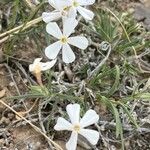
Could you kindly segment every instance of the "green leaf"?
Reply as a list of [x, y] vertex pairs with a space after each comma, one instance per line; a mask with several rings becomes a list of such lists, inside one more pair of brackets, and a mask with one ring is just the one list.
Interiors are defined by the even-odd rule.
[[111, 43], [112, 43], [112, 41], [116, 40], [116, 39], [118, 36], [118, 32], [117, 27], [118, 29], [118, 23], [114, 22], [116, 23], [113, 22], [109, 13], [102, 10], [97, 10], [96, 15], [97, 18], [95, 24], [96, 24], [95, 26], [100, 35], [100, 37], [103, 41], [107, 41]]
[[41, 87], [42, 86], [32, 86], [30, 87], [31, 91], [29, 91], [35, 95], [36, 94], [42, 95], [46, 97], [50, 96], [50, 94], [48, 90], [45, 86]]
[[143, 100], [148, 100], [149, 102], [150, 98], [150, 93], [140, 93], [138, 94], [134, 97], [142, 99]]
[[118, 137], [122, 132], [122, 126], [121, 121], [119, 115], [119, 113], [115, 105], [107, 98], [103, 96], [97, 95], [99, 100], [105, 104], [109, 109], [110, 107], [110, 109], [114, 116], [116, 124], [116, 137]]
[[118, 102], [121, 106], [125, 112], [128, 116], [130, 120], [136, 127], [137, 129], [139, 127], [136, 121], [133, 117], [132, 115], [127, 108], [129, 107], [127, 106], [126, 105], [121, 103], [122, 102]]
[[115, 93], [118, 89], [119, 85], [120, 81], [119, 83], [120, 79], [120, 69], [117, 65], [115, 66], [116, 70], [116, 78], [114, 83], [112, 87], [108, 92], [108, 97], [109, 97]]

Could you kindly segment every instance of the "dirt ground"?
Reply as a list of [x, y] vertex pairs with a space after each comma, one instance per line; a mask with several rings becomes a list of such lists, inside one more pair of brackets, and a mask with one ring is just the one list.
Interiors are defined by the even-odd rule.
[[[18, 112], [20, 113], [24, 112], [24, 117], [30, 118], [35, 125], [39, 126], [39, 118], [38, 109], [40, 100], [35, 98], [30, 98], [28, 99], [23, 97], [19, 100], [12, 97], [17, 95], [20, 96], [28, 93], [30, 89], [29, 90], [29, 85], [33, 84], [37, 85], [36, 81], [32, 74], [28, 70], [28, 66], [34, 59], [32, 58], [40, 57], [40, 52], [36, 50], [35, 41], [29, 41], [27, 37], [24, 39], [24, 42], [18, 46], [16, 42], [14, 46], [15, 51], [11, 59], [7, 62], [6, 56], [3, 51], [4, 43], [0, 44], [0, 99], [6, 103]], [[10, 110], [0, 103], [0, 150], [50, 150], [49, 145], [43, 136], [34, 129], [24, 121], [19, 118]], [[129, 132], [127, 128], [124, 133], [124, 136], [126, 140], [125, 145], [125, 150], [150, 150], [150, 145], [149, 143], [150, 139], [150, 114], [146, 113], [150, 112], [150, 108], [148, 103], [141, 107], [140, 109], [141, 105], [136, 107], [139, 109], [139, 118], [144, 122], [144, 127], [149, 129], [149, 130], [144, 132], [138, 133], [133, 131]], [[134, 18], [139, 22], [142, 22], [144, 28], [148, 31], [150, 30], [150, 0], [133, 1], [125, 0], [126, 1], [120, 0], [117, 1], [113, 0], [116, 5], [116, 9], [119, 9], [123, 11], [133, 11]], [[107, 120], [106, 125], [108, 124], [108, 128], [102, 133], [105, 138], [100, 140], [98, 150], [117, 150], [121, 149], [120, 145], [116, 139], [114, 139], [114, 132], [112, 129], [116, 125], [110, 125], [107, 121], [109, 121], [109, 113], [105, 109], [107, 108], [98, 105], [94, 108], [102, 114], [102, 118]], [[68, 134], [61, 133], [58, 138], [54, 138], [54, 137], [58, 137], [58, 133], [54, 134], [50, 132], [49, 135], [55, 139], [53, 140], [61, 145], [65, 149], [66, 138]], [[88, 145], [82, 137], [79, 141], [79, 145], [78, 150], [96, 149]], [[47, 117], [48, 111], [46, 110], [52, 107], [47, 105], [43, 112], [43, 116]], [[108, 5], [106, 1], [101, 1], [103, 2], [98, 2], [99, 5]], [[109, 141], [110, 145], [105, 141]], [[147, 74], [144, 76], [150, 76]], [[67, 78], [69, 81], [69, 75]], [[61, 102], [59, 105], [62, 106]], [[142, 115], [140, 112], [141, 109]], [[49, 127], [52, 128], [52, 126]]]

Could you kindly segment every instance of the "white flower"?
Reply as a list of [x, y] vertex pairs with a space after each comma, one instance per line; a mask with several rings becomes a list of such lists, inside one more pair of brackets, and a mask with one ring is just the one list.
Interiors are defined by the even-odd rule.
[[95, 0], [69, 0], [72, 4], [71, 3], [72, 7], [72, 9], [75, 11], [71, 11], [75, 13], [74, 15], [76, 15], [76, 12], [79, 12], [84, 18], [88, 20], [92, 20], [94, 16], [94, 13], [91, 11], [85, 8], [84, 7], [84, 6], [88, 6], [94, 4], [95, 2]]
[[41, 73], [41, 71], [45, 71], [53, 67], [55, 64], [57, 60], [56, 59], [45, 63], [41, 62], [39, 62], [43, 59], [41, 58], [36, 58], [33, 63], [34, 64], [30, 64], [29, 67], [29, 71], [35, 74]]
[[53, 22], [49, 23], [46, 27], [46, 31], [51, 35], [58, 39], [58, 41], [48, 46], [45, 50], [45, 55], [50, 59], [55, 59], [62, 48], [62, 58], [65, 63], [70, 63], [74, 61], [75, 59], [75, 55], [72, 50], [70, 46], [71, 45], [75, 46], [81, 49], [86, 49], [88, 45], [88, 41], [85, 37], [81, 36], [69, 37], [71, 35], [78, 23], [78, 21], [74, 19], [70, 18], [64, 20], [63, 27], [63, 34], [57, 24]]
[[57, 20], [61, 18], [63, 19], [64, 18], [75, 18], [76, 16], [76, 14], [73, 9], [71, 9], [70, 3], [71, 5], [70, 1], [66, 0], [49, 0], [49, 4], [55, 9], [54, 11], [47, 13], [49, 12], [43, 12], [42, 14], [42, 18], [44, 22], [48, 23], [52, 21]]
[[67, 150], [76, 150], [77, 144], [78, 134], [79, 134], [86, 138], [92, 145], [96, 145], [99, 139], [99, 132], [96, 131], [91, 129], [85, 129], [85, 127], [89, 126], [98, 122], [99, 118], [98, 114], [93, 110], [88, 110], [83, 117], [83, 118], [80, 119], [80, 105], [78, 104], [69, 104], [68, 106], [67, 104], [66, 110], [69, 116], [71, 123], [64, 119], [65, 118], [60, 117], [58, 118], [57, 123], [54, 127], [54, 129], [58, 131], [63, 130], [67, 130], [72, 131], [72, 132], [71, 136], [69, 140], [66, 144], [66, 146]]

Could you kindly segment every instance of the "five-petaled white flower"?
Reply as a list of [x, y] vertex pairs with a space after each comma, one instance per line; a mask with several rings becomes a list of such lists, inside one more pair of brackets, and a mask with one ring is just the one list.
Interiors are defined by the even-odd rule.
[[94, 124], [98, 122], [99, 118], [98, 114], [93, 110], [91, 109], [87, 111], [83, 117], [83, 118], [80, 119], [80, 105], [78, 104], [69, 104], [68, 106], [67, 104], [66, 110], [69, 116], [71, 123], [64, 119], [65, 118], [60, 117], [58, 118], [57, 123], [54, 127], [54, 129], [58, 131], [63, 130], [67, 130], [72, 131], [72, 132], [71, 136], [69, 140], [66, 144], [66, 146], [67, 150], [76, 150], [77, 144], [78, 134], [79, 134], [86, 138], [92, 145], [96, 145], [99, 139], [99, 132], [96, 131], [91, 129], [86, 129], [84, 128], [90, 125]]
[[41, 58], [36, 58], [33, 63], [34, 64], [30, 64], [29, 67], [29, 71], [33, 73], [33, 74], [37, 74], [42, 72], [40, 71], [45, 71], [53, 67], [55, 64], [57, 60], [56, 59], [54, 60], [43, 63], [44, 62], [39, 62], [43, 59]]
[[47, 13], [49, 12], [43, 12], [42, 14], [42, 18], [44, 22], [49, 23], [49, 22], [57, 20], [61, 18], [63, 19], [68, 18], [75, 18], [76, 16], [76, 14], [73, 9], [72, 10], [70, 5], [71, 3], [67, 0], [48, 0], [50, 5], [55, 9], [54, 11]]
[[75, 59], [75, 55], [70, 46], [71, 45], [75, 46], [81, 49], [86, 49], [88, 45], [88, 41], [85, 37], [81, 36], [69, 37], [74, 31], [74, 30], [78, 23], [78, 21], [72, 18], [67, 18], [69, 19], [65, 19], [63, 25], [63, 34], [57, 24], [54, 22], [49, 23], [46, 27], [46, 31], [51, 35], [58, 39], [58, 41], [48, 46], [45, 50], [45, 55], [50, 59], [55, 59], [62, 48], [62, 60], [66, 63], [70, 63], [74, 61]]
[[92, 20], [94, 16], [94, 13], [91, 11], [85, 8], [84, 7], [84, 6], [88, 6], [94, 4], [95, 2], [95, 0], [67, 0], [70, 1], [71, 5], [73, 10], [70, 12], [74, 12], [75, 14], [74, 15], [78, 14], [76, 13], [79, 12], [79, 14], [83, 16], [84, 18], [88, 20]]

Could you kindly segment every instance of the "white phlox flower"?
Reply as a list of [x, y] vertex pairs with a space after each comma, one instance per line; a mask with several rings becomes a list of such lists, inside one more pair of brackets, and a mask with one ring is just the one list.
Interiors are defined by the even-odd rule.
[[55, 64], [57, 60], [55, 59], [51, 61], [45, 62], [46, 63], [41, 62], [42, 58], [36, 58], [33, 63], [34, 64], [30, 64], [29, 67], [29, 71], [35, 74], [41, 73], [41, 71], [45, 71], [53, 67]]
[[84, 7], [84, 6], [88, 6], [94, 4], [95, 2], [95, 0], [67, 0], [71, 2], [72, 7], [73, 11], [72, 12], [76, 13], [74, 15], [78, 14], [77, 13], [78, 11], [80, 15], [84, 17], [84, 18], [88, 20], [92, 20], [94, 16], [94, 13], [91, 11], [85, 8]]
[[78, 48], [82, 49], [86, 49], [88, 45], [88, 41], [85, 37], [81, 36], [70, 37], [70, 36], [74, 31], [74, 30], [78, 23], [78, 21], [72, 18], [67, 18], [69, 19], [65, 19], [63, 25], [63, 32], [61, 32], [60, 28], [58, 26], [55, 22], [51, 22], [47, 24], [46, 29], [47, 32], [51, 35], [55, 37], [58, 41], [48, 46], [45, 50], [45, 55], [50, 59], [55, 59], [62, 48], [62, 60], [66, 63], [70, 63], [74, 61], [75, 59], [75, 55], [70, 46], [71, 45], [72, 45]]
[[76, 16], [76, 14], [73, 9], [71, 9], [70, 1], [66, 0], [49, 0], [49, 3], [55, 10], [51, 12], [43, 12], [42, 14], [42, 18], [44, 22], [49, 23], [49, 22], [57, 20], [61, 18], [63, 19], [64, 17], [64, 19], [67, 18], [75, 18]]
[[77, 144], [78, 134], [79, 134], [86, 138], [92, 145], [96, 145], [99, 139], [99, 132], [96, 131], [91, 129], [85, 129], [85, 127], [89, 126], [98, 122], [99, 118], [98, 114], [93, 110], [91, 109], [87, 111], [83, 117], [83, 118], [80, 119], [80, 105], [78, 104], [69, 104], [68, 106], [67, 104], [66, 110], [69, 116], [71, 122], [68, 121], [61, 117], [58, 118], [57, 123], [54, 127], [55, 130], [59, 131], [63, 130], [67, 130], [72, 131], [72, 132], [71, 136], [69, 140], [66, 144], [66, 146], [67, 150], [76, 150]]

